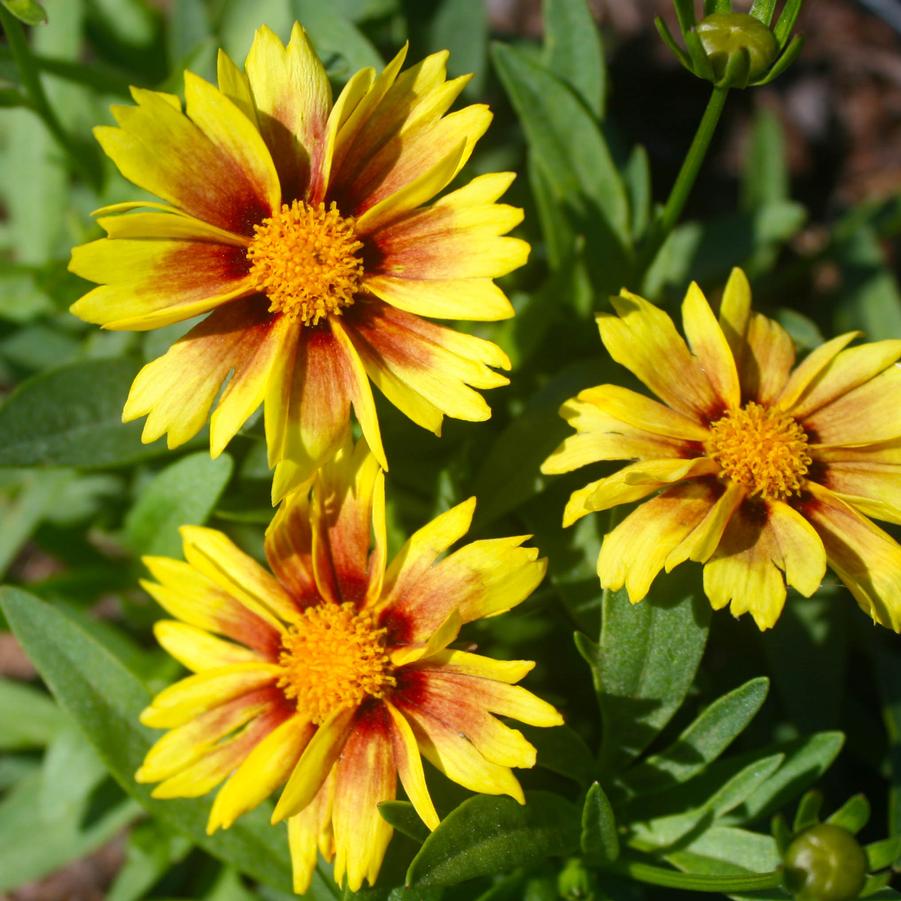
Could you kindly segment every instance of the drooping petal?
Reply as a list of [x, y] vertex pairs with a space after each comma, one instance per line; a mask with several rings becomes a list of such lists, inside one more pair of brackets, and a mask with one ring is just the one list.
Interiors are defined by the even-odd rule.
[[742, 505], [732, 517], [717, 551], [704, 568], [704, 589], [714, 609], [720, 609], [728, 604], [735, 617], [749, 611], [760, 629], [771, 628], [779, 617], [786, 597], [786, 581], [807, 597], [818, 588], [826, 569], [826, 554], [822, 542], [806, 519], [790, 506], [780, 501], [755, 501]]
[[217, 638], [204, 630], [185, 623], [169, 620], [159, 620], [154, 625], [154, 635], [163, 649], [188, 669], [195, 672], [226, 666], [235, 663], [258, 662], [265, 661], [262, 656], [243, 646]]
[[838, 401], [858, 387], [863, 385], [887, 369], [901, 357], [901, 340], [888, 340], [867, 344], [843, 350], [834, 357], [789, 410], [795, 418], [804, 419], [828, 405]]
[[378, 803], [395, 799], [396, 785], [396, 771], [391, 735], [390, 718], [381, 704], [360, 711], [335, 767], [335, 789], [332, 818], [335, 844], [334, 876], [339, 885], [346, 879], [349, 890], [357, 892], [364, 880], [374, 884], [393, 830], [378, 812]]
[[896, 364], [835, 400], [821, 407], [803, 420], [804, 428], [815, 437], [816, 442], [828, 445], [854, 445], [869, 444], [898, 438], [901, 434], [901, 405], [897, 400], [901, 386], [901, 365]]
[[164, 557], [146, 557], [142, 560], [159, 584], [142, 580], [141, 585], [166, 611], [180, 620], [201, 629], [226, 636], [258, 651], [267, 659], [275, 660], [279, 644], [279, 621], [265, 609], [257, 605], [249, 607], [221, 589], [217, 584], [185, 562]]
[[277, 474], [273, 488], [273, 499], [278, 500], [307, 478], [336, 451], [348, 424], [351, 405], [361, 425], [370, 447], [381, 463], [385, 463], [371, 389], [362, 363], [340, 323], [333, 320], [321, 326], [299, 330], [290, 341], [271, 379], [265, 407], [267, 441], [271, 467], [287, 459], [294, 467]]
[[[73, 249], [69, 269], [81, 277], [100, 284], [70, 306], [71, 312], [82, 319], [115, 330], [147, 330], [182, 321], [251, 294], [254, 290], [243, 248], [225, 244], [193, 240], [163, 240], [104, 238]], [[126, 215], [122, 221], [139, 217]], [[183, 217], [170, 216], [174, 221]]]
[[597, 319], [602, 341], [613, 359], [629, 369], [668, 406], [704, 424], [722, 413], [722, 403], [704, 373], [697, 358], [693, 356], [668, 315], [639, 296], [623, 291], [619, 297], [611, 298], [616, 314], [599, 313]]
[[724, 532], [733, 514], [746, 495], [743, 487], [736, 483], [730, 481], [725, 484], [725, 489], [712, 506], [705, 517], [668, 555], [665, 562], [665, 570], [669, 572], [684, 561], [689, 560], [703, 563], [707, 561], [717, 548]]
[[332, 803], [334, 795], [335, 777], [333, 769], [322, 786], [313, 799], [301, 812], [288, 819], [289, 847], [292, 861], [293, 887], [295, 893], [303, 895], [309, 889], [317, 862], [317, 846], [327, 860], [331, 860], [334, 855], [334, 841], [331, 823]]
[[226, 377], [233, 373], [219, 400], [212, 425], [211, 441], [218, 453], [260, 402], [275, 361], [282, 347], [283, 318], [270, 316], [262, 298], [252, 297], [217, 309], [172, 346], [167, 353], [144, 366], [134, 381], [123, 411], [123, 421], [127, 422], [147, 415], [141, 440], [150, 442], [167, 433], [168, 447], [173, 448], [192, 438], [202, 427]]
[[703, 520], [718, 498], [720, 491], [716, 482], [709, 479], [695, 479], [669, 488], [631, 513], [604, 538], [598, 559], [597, 570], [602, 586], [611, 590], [618, 590], [625, 585], [630, 601], [636, 603], [644, 598], [656, 576], [664, 566], [669, 555]]
[[311, 802], [325, 781], [334, 763], [342, 751], [352, 730], [354, 717], [356, 712], [352, 707], [338, 712], [328, 720], [320, 725], [306, 747], [300, 760], [294, 769], [277, 803], [272, 816], [273, 824], [297, 814]]
[[665, 486], [673, 483], [719, 473], [717, 464], [706, 456], [690, 459], [653, 459], [630, 464], [611, 475], [590, 483], [572, 494], [564, 511], [563, 522], [564, 528], [591, 512], [596, 512], [644, 498]]
[[849, 589], [860, 607], [876, 622], [901, 633], [901, 546], [889, 535], [828, 490], [809, 482], [808, 488], [812, 497], [804, 504], [803, 511], [823, 541], [830, 566]]
[[255, 746], [217, 794], [211, 810], [207, 826], [207, 833], [212, 835], [218, 828], [228, 829], [240, 815], [254, 808], [281, 786], [293, 770], [316, 727], [299, 714], [286, 719]]
[[296, 198], [303, 198], [311, 178], [311, 171], [321, 170], [325, 139], [326, 125], [331, 106], [331, 89], [324, 67], [315, 53], [303, 28], [295, 22], [287, 48], [266, 25], [258, 29], [245, 64], [261, 133], [274, 161], [283, 190], [283, 202], [289, 203]]
[[336, 603], [351, 602], [361, 607], [379, 596], [384, 576], [386, 549], [384, 510], [384, 477], [381, 467], [363, 440], [352, 446], [348, 439], [333, 459], [320, 470], [314, 491], [313, 518], [313, 567], [320, 593], [323, 597]]
[[693, 281], [686, 294], [682, 307], [684, 331], [690, 347], [724, 407], [732, 409], [740, 406], [741, 392], [738, 373], [732, 352], [724, 334], [699, 286]]
[[187, 677], [168, 687], [154, 697], [151, 703], [142, 713], [140, 718], [142, 723], [153, 728], [172, 728], [180, 726], [210, 709], [274, 683], [281, 674], [281, 668], [275, 663], [240, 663], [201, 672]]
[[214, 88], [189, 73], [186, 77], [187, 115], [167, 95], [145, 90], [133, 90], [136, 107], [113, 106], [113, 113], [120, 127], [99, 127], [93, 130], [98, 141], [126, 178], [191, 215], [234, 233], [251, 236], [253, 224], [258, 223], [278, 209], [280, 194], [277, 176], [270, 156], [256, 128], [238, 108]]

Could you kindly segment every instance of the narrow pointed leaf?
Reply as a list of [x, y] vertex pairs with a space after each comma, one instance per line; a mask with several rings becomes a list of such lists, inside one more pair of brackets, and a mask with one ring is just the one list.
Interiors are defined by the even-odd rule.
[[843, 828], [856, 835], [869, 821], [871, 810], [869, 801], [864, 795], [858, 794], [849, 799], [837, 810], [827, 818], [826, 822]]
[[582, 828], [580, 844], [583, 853], [592, 865], [602, 866], [616, 860], [620, 852], [615, 816], [609, 801], [599, 783], [594, 782], [588, 790], [582, 812]]
[[820, 822], [820, 813], [823, 801], [822, 793], [815, 789], [804, 794], [799, 802], [793, 822], [793, 831], [797, 833], [809, 828]]
[[544, 0], [545, 47], [545, 59], [548, 69], [569, 85], [595, 117], [603, 119], [606, 87], [606, 69], [600, 33], [588, 7], [584, 0]]
[[691, 70], [691, 62], [688, 56], [682, 48], [677, 43], [665, 21], [659, 17], [655, 17], [655, 25], [662, 39], [666, 45], [677, 57], [681, 63], [686, 69]]
[[776, 4], [776, 0], [754, 0], [748, 13], [769, 27], [772, 20]]
[[786, 0], [775, 26], [773, 30], [777, 40], [780, 49], [784, 48], [788, 42], [793, 31], [804, 0]]

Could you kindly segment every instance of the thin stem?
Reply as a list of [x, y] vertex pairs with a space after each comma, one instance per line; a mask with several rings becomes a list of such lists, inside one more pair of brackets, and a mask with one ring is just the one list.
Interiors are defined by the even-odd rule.
[[99, 171], [93, 159], [88, 157], [80, 146], [69, 136], [51, 107], [40, 79], [38, 66], [32, 54], [19, 21], [0, 3], [0, 22], [6, 35], [9, 48], [31, 108], [41, 119], [58, 144], [69, 157], [82, 176], [92, 184], [97, 185], [99, 181]]
[[641, 277], [653, 261], [664, 242], [678, 222], [705, 158], [723, 110], [729, 91], [729, 87], [714, 87], [701, 121], [672, 188], [661, 216], [650, 238], [639, 259], [639, 274]]
[[759, 874], [735, 875], [720, 875], [690, 874], [625, 859], [620, 859], [608, 867], [608, 871], [616, 873], [646, 884], [664, 887], [714, 893], [723, 893], [769, 889], [779, 887], [782, 883], [782, 874], [778, 872]]

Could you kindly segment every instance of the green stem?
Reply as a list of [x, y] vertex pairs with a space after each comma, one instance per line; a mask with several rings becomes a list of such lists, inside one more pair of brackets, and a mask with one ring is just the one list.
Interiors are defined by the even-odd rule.
[[660, 219], [640, 257], [639, 272], [641, 277], [653, 261], [664, 242], [678, 222], [705, 158], [723, 110], [729, 91], [729, 87], [714, 87], [706, 108], [668, 198]]
[[94, 160], [86, 155], [78, 144], [69, 136], [51, 107], [40, 79], [38, 66], [32, 54], [20, 22], [0, 3], [0, 22], [6, 35], [9, 48], [31, 108], [41, 119], [59, 146], [69, 157], [82, 176], [95, 186], [99, 184], [99, 172]]
[[643, 883], [664, 887], [714, 893], [723, 893], [769, 889], [782, 886], [782, 874], [778, 872], [742, 875], [713, 875], [684, 873], [635, 861], [621, 859], [608, 867], [607, 870]]

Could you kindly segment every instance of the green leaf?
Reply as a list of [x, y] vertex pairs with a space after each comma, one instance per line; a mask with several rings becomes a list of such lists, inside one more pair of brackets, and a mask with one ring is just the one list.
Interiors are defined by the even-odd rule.
[[520, 51], [508, 45], [496, 43], [492, 47], [493, 58], [497, 71], [523, 126], [529, 146], [560, 202], [567, 205], [593, 245], [598, 264], [623, 266], [622, 254], [630, 245], [628, 203], [625, 191], [604, 137], [591, 115], [569, 87], [552, 73]]
[[726, 817], [730, 823], [743, 824], [755, 821], [779, 809], [811, 785], [815, 783], [835, 759], [844, 743], [844, 735], [839, 732], [820, 732], [802, 738], [772, 746], [769, 750], [782, 752], [786, 760], [776, 773], [739, 807]]
[[600, 33], [588, 7], [584, 0], [544, 0], [545, 43], [544, 52], [544, 63], [551, 72], [571, 87], [594, 116], [603, 119], [604, 113], [606, 86], [606, 69]]
[[47, 748], [42, 767], [42, 780], [37, 800], [43, 817], [48, 820], [61, 819], [68, 815], [77, 816], [91, 793], [106, 775], [106, 769], [92, 748], [74, 726], [67, 722], [65, 727], [59, 731]]
[[761, 106], [755, 114], [742, 182], [742, 204], [745, 209], [751, 210], [787, 200], [789, 195], [788, 173], [782, 126], [778, 117], [769, 109]]
[[29, 685], [7, 679], [0, 679], [0, 723], [4, 724], [0, 732], [0, 749], [6, 751], [45, 746], [49, 743], [65, 723], [65, 717], [59, 709], [45, 693]]
[[488, 29], [487, 8], [483, 0], [443, 0], [433, 12], [428, 25], [428, 45], [436, 50], [445, 49], [451, 52], [448, 64], [449, 75], [456, 76], [472, 73], [473, 77], [466, 88], [466, 93], [476, 96], [482, 93], [487, 63], [487, 37]]
[[759, 676], [716, 700], [697, 717], [666, 750], [654, 755], [626, 772], [623, 779], [632, 792], [643, 795], [662, 790], [676, 783], [683, 783], [698, 773], [719, 756], [744, 729], [759, 710], [767, 696], [769, 680]]
[[633, 148], [626, 165], [623, 176], [628, 194], [630, 207], [632, 237], [636, 242], [644, 236], [651, 222], [653, 201], [650, 165], [646, 149], [638, 143]]
[[601, 866], [616, 860], [620, 853], [619, 840], [614, 812], [600, 784], [595, 781], [588, 790], [582, 812], [582, 828], [580, 845], [590, 864]]
[[3, 4], [5, 8], [25, 24], [30, 26], [41, 24], [47, 21], [47, 14], [43, 7], [34, 0], [0, 0]]
[[820, 822], [820, 816], [823, 800], [823, 794], [818, 790], [812, 790], [805, 793], [799, 801], [795, 816], [792, 825], [793, 832], [798, 833]]
[[522, 725], [521, 730], [528, 740], [537, 750], [537, 766], [567, 777], [581, 785], [586, 785], [594, 779], [595, 764], [594, 757], [582, 738], [572, 729], [565, 725], [549, 729]]
[[231, 458], [227, 454], [212, 460], [207, 452], [200, 452], [186, 457], [166, 467], [145, 486], [125, 520], [126, 539], [130, 547], [140, 555], [178, 556], [181, 548], [180, 525], [203, 525], [215, 506], [231, 476], [233, 466]]
[[205, 827], [210, 805], [209, 800], [157, 800], [150, 797], [150, 787], [137, 784], [132, 777], [158, 734], [139, 724], [138, 715], [151, 699], [148, 690], [121, 662], [78, 625], [56, 609], [17, 589], [0, 588], [0, 606], [21, 644], [61, 706], [71, 715], [117, 782], [151, 814], [170, 829], [187, 835], [195, 844], [261, 882], [289, 891], [291, 886], [291, 868], [285, 831], [269, 826], [266, 809], [259, 809], [241, 819], [230, 829], [208, 837]]
[[429, 829], [422, 821], [411, 804], [406, 801], [395, 800], [382, 802], [378, 805], [379, 812], [383, 819], [399, 832], [407, 836], [420, 844], [429, 836]]
[[123, 425], [121, 421], [123, 404], [136, 371], [136, 365], [128, 359], [98, 359], [71, 364], [34, 377], [21, 384], [0, 408], [0, 433], [5, 439], [0, 447], [0, 466], [75, 466], [93, 468], [121, 465], [164, 452], [165, 444], [142, 445], [140, 440], [141, 426], [136, 423]]
[[781, 862], [774, 840], [771, 836], [733, 827], [715, 825], [704, 831], [683, 848], [667, 854], [666, 859], [680, 869], [693, 873], [716, 875], [736, 875], [747, 872], [764, 873], [775, 871]]
[[869, 844], [864, 849], [867, 856], [868, 868], [871, 872], [894, 866], [901, 860], [901, 835], [894, 836]]
[[599, 699], [604, 729], [600, 760], [602, 772], [612, 773], [620, 769], [648, 745], [676, 712], [689, 690], [706, 644], [710, 611], [709, 605], [698, 589], [692, 576], [679, 574], [658, 578], [647, 598], [635, 605], [630, 603], [625, 590], [605, 593], [600, 644], [598, 650], [598, 676], [601, 688]]
[[331, 54], [340, 57], [346, 61], [345, 77], [348, 77], [356, 71], [366, 67], [372, 67], [379, 71], [383, 68], [384, 62], [378, 51], [365, 35], [350, 21], [339, 13], [329, 4], [322, 3], [318, 0], [292, 0], [293, 15], [307, 29], [319, 55], [327, 59]]
[[711, 825], [744, 802], [772, 777], [783, 762], [784, 755], [777, 753], [756, 760], [746, 765], [721, 785], [701, 804], [689, 810], [666, 816], [656, 817], [646, 821], [631, 824], [632, 833], [629, 842], [637, 848], [645, 850], [670, 846], [692, 832], [702, 832], [705, 825]]
[[858, 794], [851, 798], [837, 810], [827, 818], [826, 822], [843, 828], [856, 835], [869, 821], [871, 810], [869, 802], [863, 794]]
[[454, 885], [469, 879], [505, 872], [520, 866], [528, 866], [550, 856], [570, 854], [579, 846], [578, 816], [572, 804], [556, 795], [546, 792], [527, 792], [525, 807], [508, 797], [476, 796], [466, 801], [449, 814], [425, 842], [407, 870], [407, 886], [426, 887]]
[[129, 831], [125, 855], [125, 861], [107, 892], [106, 901], [141, 901], [149, 895], [148, 890], [167, 872], [186, 855], [192, 846], [184, 836], [172, 833], [161, 824], [152, 819], [138, 824]]

